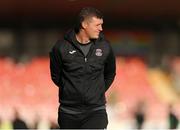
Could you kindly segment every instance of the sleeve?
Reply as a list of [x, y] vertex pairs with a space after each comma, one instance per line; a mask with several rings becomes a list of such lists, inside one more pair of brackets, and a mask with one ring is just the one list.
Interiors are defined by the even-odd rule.
[[105, 64], [104, 73], [105, 86], [105, 90], [106, 92], [112, 83], [115, 77], [116, 73], [116, 66], [115, 57], [111, 47], [110, 46], [110, 51]]
[[51, 78], [54, 83], [59, 87], [62, 85], [61, 74], [62, 76], [62, 60], [59, 49], [57, 45], [57, 42], [56, 44], [49, 53], [50, 61], [50, 68]]

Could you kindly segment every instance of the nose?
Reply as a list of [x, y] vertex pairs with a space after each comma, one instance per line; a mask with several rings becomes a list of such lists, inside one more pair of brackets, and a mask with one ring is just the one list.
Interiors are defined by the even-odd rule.
[[101, 24], [99, 27], [99, 31], [102, 31], [103, 29]]

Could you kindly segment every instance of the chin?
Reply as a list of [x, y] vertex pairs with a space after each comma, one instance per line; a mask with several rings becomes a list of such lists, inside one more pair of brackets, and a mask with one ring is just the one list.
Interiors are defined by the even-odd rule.
[[99, 35], [97, 36], [92, 37], [92, 39], [98, 39], [99, 37]]

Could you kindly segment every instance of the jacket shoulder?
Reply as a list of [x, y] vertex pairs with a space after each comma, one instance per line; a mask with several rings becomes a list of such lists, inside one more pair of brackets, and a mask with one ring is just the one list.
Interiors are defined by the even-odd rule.
[[103, 33], [100, 33], [100, 36], [98, 40], [99, 42], [107, 46], [111, 46], [110, 45], [109, 39], [108, 41]]
[[66, 41], [64, 40], [57, 40], [53, 47], [55, 49], [62, 48], [66, 43]]
[[65, 46], [67, 45], [67, 41], [63, 40], [57, 40], [55, 44], [52, 46], [51, 51], [52, 52], [62, 51]]
[[110, 44], [109, 40], [108, 40], [104, 38], [100, 40], [99, 39], [98, 44], [100, 44], [100, 46], [102, 46], [107, 49], [110, 49], [111, 48], [111, 44]]

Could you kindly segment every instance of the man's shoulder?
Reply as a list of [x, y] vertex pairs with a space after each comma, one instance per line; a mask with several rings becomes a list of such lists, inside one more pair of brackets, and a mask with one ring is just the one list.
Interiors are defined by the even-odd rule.
[[63, 40], [60, 39], [58, 40], [57, 40], [55, 44], [53, 46], [54, 49], [59, 49], [57, 50], [62, 49], [63, 49], [68, 47], [69, 43], [68, 41], [61, 39]]
[[52, 47], [50, 51], [50, 52], [54, 53], [61, 52], [63, 50], [64, 50], [65, 47], [67, 43], [68, 42], [62, 39], [58, 39]]
[[105, 45], [109, 45], [110, 44], [109, 39], [108, 41], [103, 33], [100, 33], [100, 35], [98, 41], [105, 44]]
[[111, 46], [110, 42], [106, 39], [104, 38], [99, 40], [98, 41], [98, 45], [99, 45], [106, 48], [110, 48]]
[[57, 48], [62, 47], [67, 44], [67, 41], [63, 39], [58, 39], [55, 44], [54, 47]]

